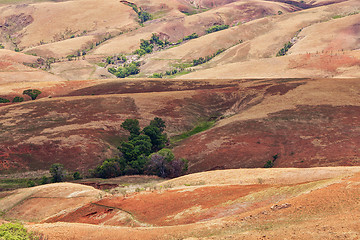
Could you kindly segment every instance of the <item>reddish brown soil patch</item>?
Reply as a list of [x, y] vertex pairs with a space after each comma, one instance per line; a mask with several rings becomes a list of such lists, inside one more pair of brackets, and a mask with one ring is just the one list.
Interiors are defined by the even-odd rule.
[[[249, 194], [266, 188], [268, 185], [251, 185], [247, 186], [229, 186], [203, 187], [192, 190], [168, 190], [164, 192], [154, 192], [134, 195], [129, 197], [116, 197], [105, 199], [93, 204], [90, 204], [70, 214], [51, 219], [51, 222], [61, 221], [70, 222], [94, 223], [98, 224], [108, 220], [115, 213], [117, 209], [130, 213], [139, 221], [156, 225], [168, 225], [187, 224], [196, 222], [209, 220], [241, 213], [253, 208], [254, 206], [250, 204], [232, 203], [234, 204], [225, 204], [226, 202], [235, 200]], [[115, 225], [123, 225], [124, 223], [120, 221]], [[98, 216], [105, 214], [104, 219]]]
[[176, 155], [190, 160], [190, 172], [196, 172], [206, 170], [257, 167], [263, 167], [266, 162], [273, 159], [273, 156], [278, 155], [278, 159], [274, 162], [276, 167], [301, 167], [346, 165], [350, 166], [359, 165], [359, 155], [357, 146], [360, 141], [360, 133], [357, 127], [360, 123], [358, 116], [360, 107], [352, 106], [335, 107], [329, 106], [298, 106], [296, 110], [288, 110], [275, 113], [264, 119], [234, 122], [222, 127], [215, 128], [186, 140], [183, 144], [175, 149]]
[[146, 81], [126, 82], [128, 81], [120, 82], [113, 82], [107, 83], [85, 88], [80, 89], [65, 95], [68, 96], [77, 96], [96, 95], [113, 94], [136, 93], [162, 92], [173, 91], [197, 90], [198, 89], [204, 90], [209, 89], [217, 89], [229, 87], [234, 87], [238, 85], [236, 83], [218, 84], [202, 81], [182, 81], [184, 82], [176, 81], [157, 81]]
[[318, 54], [310, 54], [302, 55], [300, 60], [290, 60], [289, 65], [289, 69], [318, 69], [330, 72], [337, 72], [337, 68], [345, 67], [360, 66], [360, 60], [354, 57], [346, 55], [340, 52], [335, 55], [327, 53], [323, 54], [322, 53]]

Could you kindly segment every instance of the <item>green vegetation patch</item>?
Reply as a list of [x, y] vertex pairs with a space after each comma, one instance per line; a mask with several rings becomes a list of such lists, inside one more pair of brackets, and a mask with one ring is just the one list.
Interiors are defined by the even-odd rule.
[[288, 51], [293, 45], [293, 43], [289, 41], [288, 43], [285, 43], [283, 48], [279, 50], [279, 51], [276, 56], [278, 57], [281, 56], [285, 56]]
[[207, 29], [206, 28], [206, 32], [207, 34], [219, 31], [224, 30], [229, 28], [229, 25], [216, 25], [211, 27]]
[[123, 78], [127, 77], [131, 75], [135, 75], [139, 73], [140, 71], [139, 66], [140, 68], [140, 62], [133, 62], [129, 64], [124, 64], [123, 67], [113, 68], [109, 68], [108, 71], [109, 72], [114, 75], [118, 78]]
[[332, 19], [337, 19], [342, 18], [348, 16], [355, 15], [360, 13], [360, 11], [356, 11], [346, 14], [341, 14], [333, 16], [332, 15]]
[[216, 121], [204, 121], [199, 123], [192, 129], [193, 130], [188, 131], [176, 136], [172, 137], [171, 141], [174, 143], [185, 139], [191, 136], [196, 134], [207, 130], [214, 126], [215, 122]]
[[33, 240], [44, 239], [43, 236], [36, 236], [33, 232], [29, 232], [22, 224], [18, 223], [5, 223], [0, 226], [0, 239], [7, 240]]

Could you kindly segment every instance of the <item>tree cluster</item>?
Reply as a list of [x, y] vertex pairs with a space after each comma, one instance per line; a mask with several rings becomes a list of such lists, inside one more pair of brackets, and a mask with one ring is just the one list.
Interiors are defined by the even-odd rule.
[[129, 64], [125, 64], [121, 67], [115, 68], [109, 68], [108, 71], [112, 74], [116, 76], [118, 78], [124, 78], [131, 75], [135, 75], [139, 73], [140, 71], [140, 67], [139, 69], [140, 63], [141, 62], [132, 62]]
[[28, 89], [23, 91], [23, 95], [27, 95], [31, 97], [32, 100], [35, 100], [38, 96], [39, 95], [42, 93], [40, 90], [34, 89]]
[[122, 142], [118, 148], [121, 153], [119, 157], [105, 160], [104, 162], [93, 170], [93, 174], [95, 177], [110, 178], [123, 175], [144, 174], [155, 174], [162, 177], [169, 177], [178, 176], [186, 170], [186, 161], [182, 160], [175, 160], [175, 159], [170, 149], [163, 149], [168, 141], [167, 135], [164, 131], [166, 127], [165, 122], [160, 118], [154, 118], [147, 127], [144, 127], [141, 131], [138, 120], [134, 119], [128, 119], [123, 122], [121, 126], [130, 133], [127, 141]]
[[207, 34], [223, 30], [229, 28], [229, 25], [216, 25], [211, 27], [207, 29], [206, 28], [206, 33], [209, 33]]
[[141, 39], [140, 42], [140, 48], [134, 51], [134, 54], [136, 54], [140, 56], [142, 56], [148, 53], [152, 53], [155, 46], [156, 46], [159, 48], [163, 48], [168, 45], [170, 44], [170, 42], [166, 40], [162, 41], [161, 39], [160, 41], [160, 36], [157, 34], [153, 33], [151, 38], [148, 40]]
[[279, 51], [276, 56], [279, 57], [277, 56], [282, 56], [286, 55], [286, 54], [288, 51], [293, 45], [293, 43], [289, 42], [283, 45], [285, 46], [281, 49]]
[[211, 55], [209, 55], [205, 57], [201, 57], [197, 59], [194, 59], [193, 62], [193, 66], [196, 66], [207, 62], [214, 58], [216, 56], [225, 51], [225, 49], [219, 49], [218, 51]]
[[193, 34], [186, 36], [183, 38], [183, 41], [194, 39], [199, 37], [198, 34], [194, 33]]

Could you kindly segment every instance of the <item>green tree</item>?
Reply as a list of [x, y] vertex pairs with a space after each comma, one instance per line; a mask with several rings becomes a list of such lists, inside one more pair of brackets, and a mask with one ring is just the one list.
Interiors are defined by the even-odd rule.
[[150, 125], [157, 127], [158, 127], [161, 132], [165, 132], [164, 131], [166, 127], [165, 121], [163, 119], [156, 117], [152, 120], [151, 119]]
[[30, 96], [32, 100], [35, 100], [38, 96], [39, 95], [42, 93], [40, 90], [34, 89], [27, 89], [29, 90], [25, 90], [24, 89], [23, 94], [26, 95]]
[[43, 185], [48, 183], [48, 178], [45, 176], [44, 175], [41, 179], [41, 180], [40, 184]]
[[23, 102], [24, 100], [24, 98], [22, 97], [17, 96], [13, 98], [12, 102], [14, 103], [19, 102]]
[[117, 160], [118, 159], [106, 159], [101, 165], [96, 168], [94, 172], [96, 177], [107, 178], [111, 178], [116, 177], [122, 175], [123, 170], [120, 164]]
[[54, 163], [56, 164], [52, 164], [50, 168], [50, 172], [52, 176], [52, 182], [56, 183], [57, 182], [62, 182], [65, 178], [66, 171], [63, 165], [58, 163]]
[[11, 101], [9, 100], [4, 98], [0, 98], [0, 103], [7, 103]]
[[82, 179], [81, 175], [77, 170], [75, 173], [74, 171], [73, 178], [75, 180], [77, 180]]
[[140, 130], [139, 121], [136, 119], [126, 119], [121, 125], [122, 128], [129, 131], [130, 135], [140, 135]]
[[163, 148], [168, 140], [167, 137], [167, 135], [162, 133], [162, 132], [157, 126], [153, 125], [149, 125], [143, 129], [143, 133], [148, 136], [149, 136], [151, 140], [152, 148], [153, 152], [155, 152]]

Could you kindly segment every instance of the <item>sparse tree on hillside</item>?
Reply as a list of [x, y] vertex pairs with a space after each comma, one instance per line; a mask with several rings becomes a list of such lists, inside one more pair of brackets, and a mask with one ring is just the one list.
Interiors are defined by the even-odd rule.
[[57, 182], [62, 182], [65, 178], [66, 171], [63, 165], [58, 163], [54, 163], [50, 168], [50, 172], [52, 176], [52, 182], [56, 183]]

